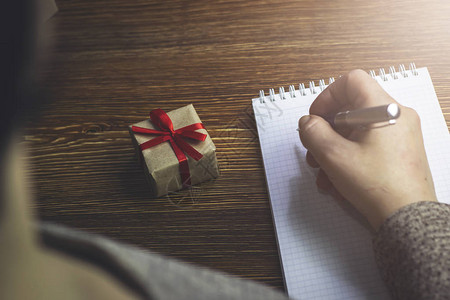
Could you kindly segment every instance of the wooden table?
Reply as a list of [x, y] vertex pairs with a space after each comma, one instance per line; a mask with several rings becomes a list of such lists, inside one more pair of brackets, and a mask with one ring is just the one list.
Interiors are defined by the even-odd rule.
[[[419, 67], [428, 66], [447, 121], [450, 122], [450, 7], [447, 1], [351, 1], [175, 1], [57, 0], [60, 12], [48, 22], [56, 28], [51, 35], [55, 39], [53, 61], [45, 71], [45, 83], [53, 101], [44, 106], [46, 112], [39, 120], [27, 126], [26, 139], [31, 148], [32, 172], [35, 181], [37, 198], [35, 202], [40, 218], [108, 236], [114, 239], [205, 266], [262, 282], [283, 290], [283, 283], [257, 134], [250, 99], [256, 97], [260, 89], [275, 88], [339, 75], [357, 67], [367, 70], [414, 62]], [[156, 199], [151, 198], [142, 170], [137, 162], [127, 129], [128, 125], [146, 118], [150, 110], [157, 108], [170, 110], [192, 103], [216, 144], [221, 177], [186, 191]]]

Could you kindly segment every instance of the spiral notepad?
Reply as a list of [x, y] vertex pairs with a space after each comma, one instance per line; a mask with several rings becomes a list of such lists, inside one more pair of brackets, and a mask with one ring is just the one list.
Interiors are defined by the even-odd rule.
[[[372, 247], [372, 234], [361, 219], [359, 215], [348, 206], [343, 206], [329, 196], [319, 193], [315, 184], [316, 171], [308, 166], [305, 159], [306, 151], [299, 140], [297, 129], [299, 117], [309, 113], [309, 107], [320, 92], [327, 86], [324, 80], [320, 80], [317, 86], [312, 80], [307, 87], [301, 83], [297, 89], [291, 85], [288, 90], [280, 88], [278, 94], [271, 88], [267, 96], [262, 90], [259, 97], [252, 100], [258, 131], [277, 238], [286, 287], [290, 297], [298, 299], [389, 299], [389, 295], [375, 264]], [[440, 108], [428, 70], [424, 68], [417, 69], [412, 63], [407, 70], [402, 64], [397, 71], [391, 66], [388, 72], [381, 68], [378, 74], [370, 70], [370, 75], [395, 99], [403, 105], [414, 108], [421, 118], [425, 147], [439, 201], [450, 203], [450, 141], [448, 129]], [[331, 77], [327, 83], [335, 81]]]

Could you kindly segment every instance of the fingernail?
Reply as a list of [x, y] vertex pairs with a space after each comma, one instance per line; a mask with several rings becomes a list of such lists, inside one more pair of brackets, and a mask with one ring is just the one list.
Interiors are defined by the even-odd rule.
[[301, 128], [305, 126], [305, 125], [310, 119], [311, 118], [310, 115], [306, 115], [301, 117], [298, 123], [299, 127], [299, 130], [297, 131], [301, 131], [303, 129]]

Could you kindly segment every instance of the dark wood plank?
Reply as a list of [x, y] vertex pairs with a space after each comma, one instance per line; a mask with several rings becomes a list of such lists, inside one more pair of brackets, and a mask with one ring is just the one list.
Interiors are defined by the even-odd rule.
[[[188, 261], [266, 283], [276, 288], [284, 289], [261, 158], [250, 101], [260, 90], [337, 76], [355, 68], [368, 70], [413, 62], [419, 67], [428, 66], [447, 121], [450, 122], [450, 58], [445, 54], [450, 53], [450, 6], [441, 1], [357, 1], [353, 0], [331, 1], [120, 1], [72, 1], [57, 1], [60, 11], [49, 23], [56, 29], [49, 35], [56, 40], [51, 63], [44, 73], [44, 82], [52, 101], [44, 106], [45, 112], [37, 121], [28, 124], [25, 138], [29, 146], [37, 197], [35, 204], [41, 219], [60, 223], [97, 233]], [[155, 108], [174, 109], [192, 102], [216, 144], [221, 177], [190, 190], [157, 199], [150, 198], [142, 171], [138, 165], [127, 130], [128, 125], [146, 118], [149, 111]]]

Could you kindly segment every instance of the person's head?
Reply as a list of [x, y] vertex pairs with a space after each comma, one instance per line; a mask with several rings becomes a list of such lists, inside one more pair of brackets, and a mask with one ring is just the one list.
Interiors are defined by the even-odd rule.
[[1, 35], [4, 40], [1, 44], [1, 65], [0, 69], [1, 79], [0, 96], [2, 100], [2, 108], [0, 111], [1, 146], [3, 151], [12, 131], [14, 122], [17, 118], [18, 114], [24, 107], [29, 98], [29, 92], [32, 66], [34, 63], [34, 54], [36, 46], [35, 39], [33, 32], [33, 24], [35, 20], [33, 1], [27, 0], [21, 0], [17, 1], [9, 1], [10, 9], [2, 9], [2, 28], [5, 32]]
[[[36, 93], [36, 84], [39, 41], [38, 36], [40, 22], [36, 8], [36, 2], [33, 0], [16, 0], [8, 2], [7, 8], [2, 7], [2, 13], [0, 17], [1, 22], [0, 29], [2, 31], [0, 45], [0, 96], [1, 100], [0, 117], [0, 147], [1, 169], [0, 177], [2, 186], [4, 185], [6, 157], [6, 155], [15, 134], [20, 134], [21, 127], [25, 120], [38, 110], [38, 93]], [[0, 214], [2, 211], [2, 202], [4, 195], [0, 195]]]

